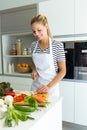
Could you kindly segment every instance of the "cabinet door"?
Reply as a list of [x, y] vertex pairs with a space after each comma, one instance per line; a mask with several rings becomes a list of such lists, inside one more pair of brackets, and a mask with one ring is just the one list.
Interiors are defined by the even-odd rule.
[[82, 34], [86, 33], [87, 35], [87, 0], [75, 0], [75, 34]]
[[75, 86], [75, 123], [82, 125], [83, 125], [87, 126], [87, 83], [76, 83]]
[[36, 7], [31, 7], [30, 9], [26, 9], [18, 11], [15, 9], [16, 10], [12, 12], [10, 11], [9, 13], [5, 13], [1, 15], [1, 29], [3, 34], [9, 33], [22, 32], [28, 31], [29, 33], [31, 31], [30, 22], [30, 21], [32, 17], [33, 16], [37, 14], [37, 12]]
[[54, 36], [57, 35], [67, 35], [74, 34], [74, 0], [64, 0], [66, 1], [62, 0], [49, 0], [51, 1], [43, 2], [39, 3], [39, 13], [43, 14], [47, 16], [48, 20], [51, 30], [51, 31]]
[[65, 81], [61, 81], [60, 84], [60, 95], [63, 96], [63, 107], [62, 105], [63, 109], [62, 108], [63, 112], [62, 110], [63, 113], [63, 121], [71, 122], [74, 123], [74, 82]]

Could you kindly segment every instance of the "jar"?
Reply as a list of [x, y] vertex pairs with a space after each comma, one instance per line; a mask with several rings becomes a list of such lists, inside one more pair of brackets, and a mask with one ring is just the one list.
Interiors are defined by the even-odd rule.
[[31, 55], [31, 48], [28, 48], [28, 50], [27, 55]]
[[17, 42], [17, 55], [22, 55], [22, 43], [20, 39], [18, 39]]
[[23, 51], [23, 55], [27, 55], [27, 48], [24, 48]]
[[11, 44], [10, 47], [9, 54], [12, 55], [16, 55], [17, 53], [16, 44]]

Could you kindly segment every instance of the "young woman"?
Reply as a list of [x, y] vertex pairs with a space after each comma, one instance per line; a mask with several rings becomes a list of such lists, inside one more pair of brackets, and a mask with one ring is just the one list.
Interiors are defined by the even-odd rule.
[[64, 50], [63, 44], [54, 40], [53, 40], [48, 23], [46, 16], [40, 15], [40, 14], [32, 18], [31, 22], [31, 26], [33, 33], [33, 34], [37, 40], [36, 41], [32, 43], [31, 47], [32, 51], [32, 57], [33, 65], [32, 75], [33, 81], [31, 89], [32, 91], [36, 91], [38, 93], [48, 93], [52, 95], [59, 96], [59, 81], [62, 80], [65, 75], [66, 71], [66, 66]]

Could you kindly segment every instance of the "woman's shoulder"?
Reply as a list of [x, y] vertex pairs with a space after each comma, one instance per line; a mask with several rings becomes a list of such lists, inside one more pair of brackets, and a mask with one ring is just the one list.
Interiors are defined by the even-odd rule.
[[53, 43], [52, 41], [54, 47], [64, 47], [64, 44], [60, 41], [56, 41], [58, 40], [53, 39]]
[[37, 43], [37, 41], [35, 41], [31, 43], [31, 51], [33, 52], [34, 49]]

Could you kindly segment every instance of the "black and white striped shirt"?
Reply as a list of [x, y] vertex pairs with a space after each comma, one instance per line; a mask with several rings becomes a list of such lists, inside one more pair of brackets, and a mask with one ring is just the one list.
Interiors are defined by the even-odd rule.
[[[65, 55], [63, 43], [53, 40], [52, 43], [52, 48], [53, 56], [54, 64], [56, 72], [58, 72], [58, 62], [61, 61], [65, 61]], [[39, 43], [36, 49], [35, 53], [45, 53], [50, 54], [50, 48], [49, 47], [43, 50], [40, 48]], [[34, 50], [37, 43], [38, 42], [33, 42], [31, 45], [31, 50], [33, 53], [33, 49]]]

